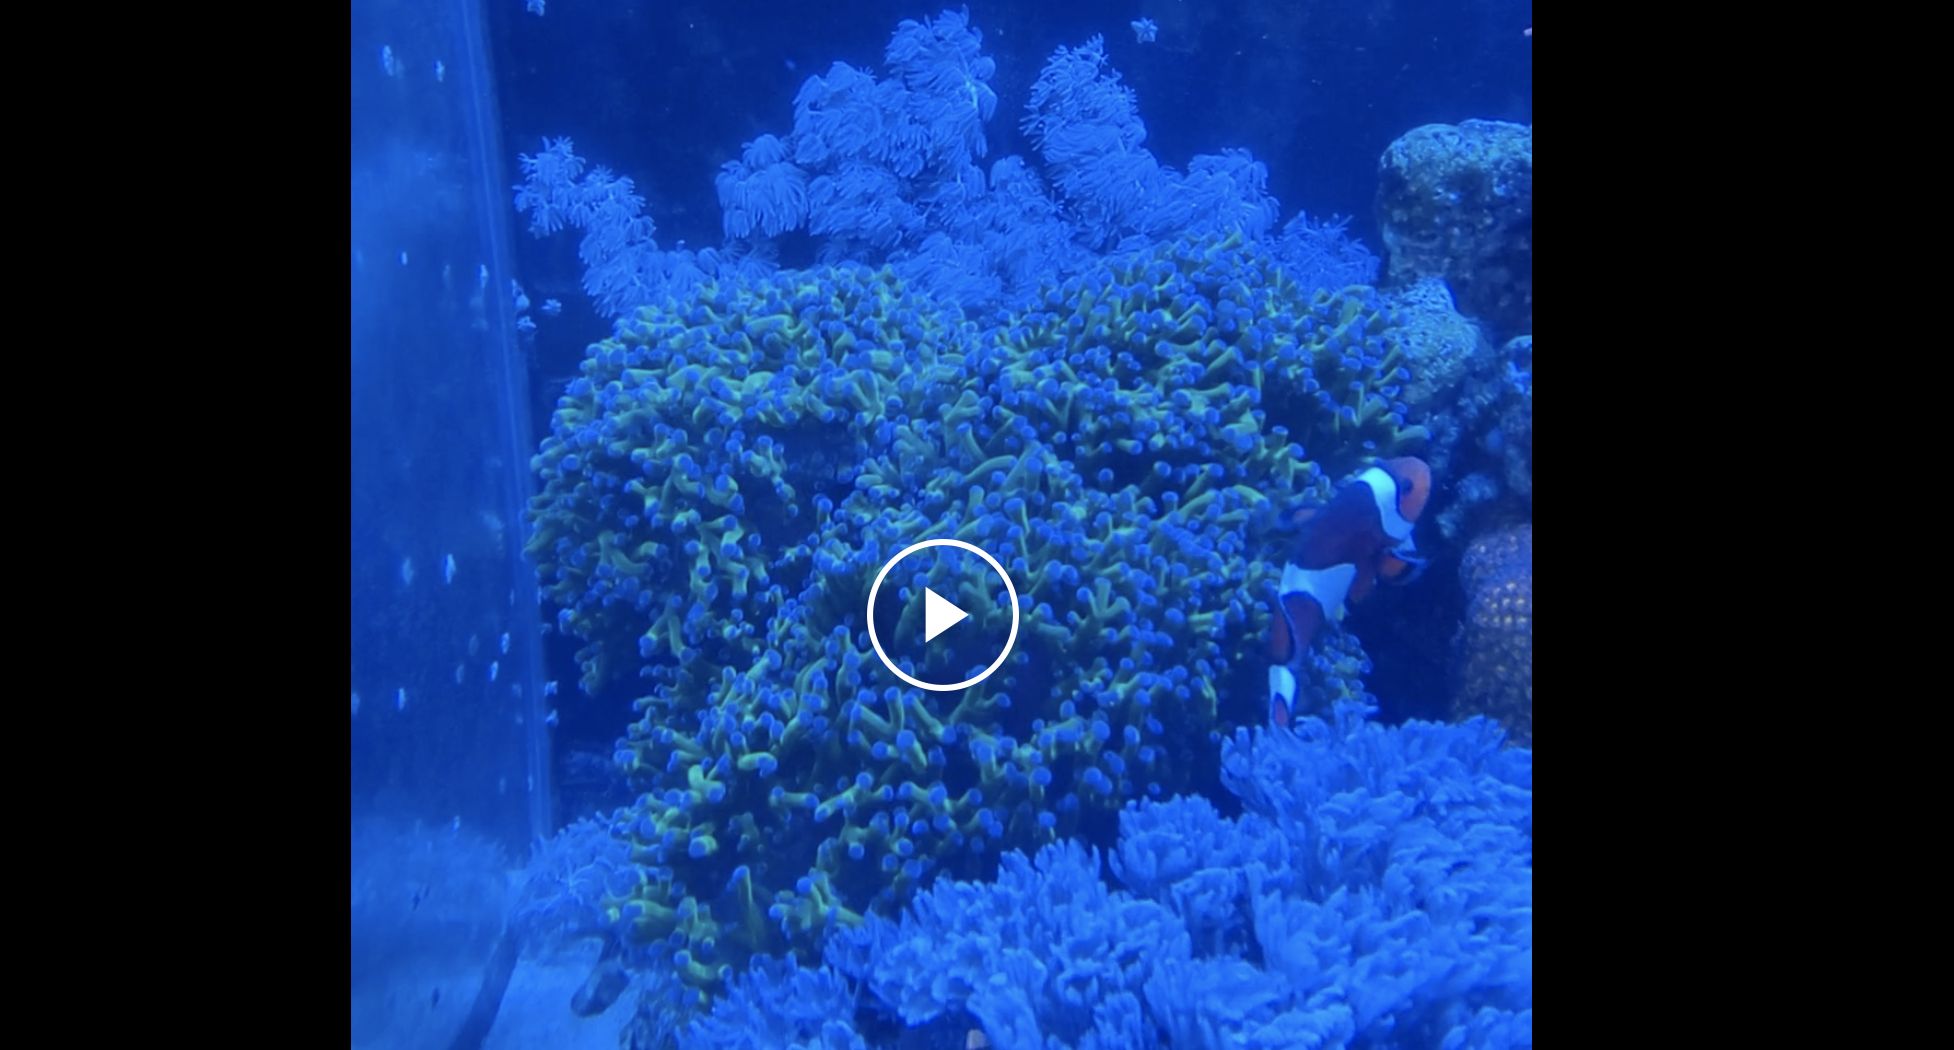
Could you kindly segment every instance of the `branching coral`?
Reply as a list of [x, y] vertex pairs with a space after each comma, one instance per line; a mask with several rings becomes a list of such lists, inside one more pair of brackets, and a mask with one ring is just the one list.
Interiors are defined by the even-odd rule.
[[[684, 939], [685, 969], [713, 982], [731, 927], [740, 950], [771, 949], [879, 899], [899, 901], [932, 869], [990, 845], [1046, 842], [1070, 829], [1081, 811], [1185, 786], [1188, 747], [1220, 725], [1220, 688], [1260, 647], [1278, 497], [1325, 494], [1330, 478], [1420, 438], [1391, 400], [1400, 380], [1389, 315], [1365, 287], [1305, 297], [1262, 249], [1236, 240], [1183, 243], [1117, 259], [1047, 292], [1034, 307], [983, 330], [885, 272], [846, 267], [713, 288], [621, 323], [563, 397], [536, 467], [545, 484], [531, 506], [531, 548], [564, 630], [579, 637], [586, 689], [639, 666], [655, 685], [619, 757], [645, 793], [626, 826], [647, 876], [626, 904], [647, 937]], [[993, 550], [1018, 581], [1022, 639], [1005, 673], [960, 695], [927, 696], [889, 683], [866, 646], [861, 613], [869, 579], [897, 548], [943, 535]], [[1320, 700], [1351, 691], [1362, 657], [1325, 649]], [[962, 672], [970, 655], [949, 647], [929, 657], [921, 672]], [[1008, 605], [973, 603], [980, 621], [1013, 615]]]
[[[910, 1025], [968, 1013], [1000, 1050], [1040, 1050], [1053, 1044], [1111, 1049], [1161, 1047], [1510, 1047], [1531, 1043], [1531, 768], [1529, 751], [1503, 749], [1498, 728], [1480, 718], [1459, 726], [1414, 723], [1391, 729], [1367, 721], [1361, 705], [1345, 702], [1326, 720], [1304, 718], [1295, 733], [1239, 733], [1225, 745], [1228, 779], [1250, 812], [1239, 820], [1222, 819], [1200, 798], [1138, 803], [1121, 814], [1122, 840], [1112, 865], [1127, 889], [1101, 883], [1098, 856], [1073, 844], [1048, 845], [1033, 859], [1011, 853], [995, 883], [937, 882], [896, 923], [881, 919], [835, 934], [826, 951], [831, 969], [862, 981], [878, 1003]], [[767, 1010], [756, 995], [779, 987], [769, 966], [735, 991], [736, 1010]], [[774, 1007], [794, 1016], [806, 1014], [804, 999], [790, 996]]]

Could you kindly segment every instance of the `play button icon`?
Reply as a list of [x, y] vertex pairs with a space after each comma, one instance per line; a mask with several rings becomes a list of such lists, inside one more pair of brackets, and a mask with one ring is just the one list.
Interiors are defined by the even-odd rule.
[[945, 630], [968, 617], [968, 614], [932, 590], [926, 588], [925, 632], [924, 637], [925, 641], [932, 641]]
[[[958, 539], [932, 539], [908, 546], [884, 564], [870, 588], [868, 598], [867, 634], [878, 657], [901, 680], [922, 689], [934, 691], [959, 691], [984, 681], [1001, 667], [1014, 648], [1019, 628], [1019, 598], [1013, 582], [997, 559], [976, 546]], [[994, 660], [968, 680], [946, 684], [926, 681], [903, 670], [885, 649], [877, 627], [877, 598], [893, 567], [915, 553], [937, 547], [955, 548], [977, 555], [1003, 583], [1002, 616], [993, 614], [982, 620], [999, 634], [1000, 620], [1008, 621], [1008, 635]], [[914, 586], [922, 591], [922, 642], [933, 643], [947, 630], [973, 616], [923, 583], [919, 575]], [[938, 643], [952, 648], [936, 652], [933, 659], [939, 663], [971, 646], [983, 646], [986, 637], [995, 638], [982, 630], [959, 641], [958, 636], [969, 634], [968, 629]], [[961, 585], [964, 601], [997, 593], [988, 583], [979, 589], [966, 579]], [[904, 655], [920, 668], [925, 661], [910, 651]], [[889, 612], [892, 624], [899, 623], [903, 617]], [[914, 602], [913, 591], [902, 591], [908, 602]], [[961, 665], [976, 671], [976, 659]], [[912, 617], [915, 606], [905, 605]], [[903, 652], [903, 642], [898, 638], [898, 650]], [[979, 569], [974, 575], [985, 576]]]

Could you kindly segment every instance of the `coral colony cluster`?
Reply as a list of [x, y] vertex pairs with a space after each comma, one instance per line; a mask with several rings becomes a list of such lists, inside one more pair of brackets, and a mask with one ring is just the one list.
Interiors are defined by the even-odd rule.
[[[866, 1011], [897, 1025], [961, 1025], [999, 1047], [1515, 1045], [1530, 1042], [1531, 752], [1506, 747], [1491, 722], [1387, 728], [1365, 721], [1362, 650], [1347, 632], [1320, 640], [1308, 682], [1315, 711], [1293, 734], [1225, 730], [1259, 720], [1270, 597], [1282, 562], [1284, 512], [1375, 458], [1418, 449], [1427, 437], [1404, 400], [1413, 376], [1399, 306], [1369, 287], [1377, 261], [1336, 228], [1299, 217], [1278, 234], [1262, 166], [1239, 150], [1166, 168], [1141, 146], [1146, 130], [1099, 40], [1055, 53], [1032, 89], [1024, 126], [1042, 164], [1009, 157], [981, 170], [994, 66], [962, 13], [897, 29], [880, 76], [839, 63], [801, 89], [790, 134], [757, 138], [720, 175], [726, 247], [664, 252], [629, 180], [586, 165], [564, 139], [527, 158], [518, 200], [538, 234], [577, 226], [592, 300], [619, 320], [562, 396], [539, 455], [528, 545], [563, 632], [578, 639], [583, 688], [637, 682], [639, 718], [616, 749], [638, 800], [603, 823], [577, 825], [579, 871], [551, 882], [629, 949], [645, 977], [647, 1025], [689, 1046], [870, 1046]], [[1018, 608], [999, 600], [996, 577], [946, 559], [890, 586], [953, 595], [982, 627], [1020, 619], [1020, 640], [1003, 670], [958, 693], [899, 686], [868, 648], [862, 609], [874, 574], [901, 547], [946, 536], [992, 551], [1017, 581]], [[939, 682], [963, 678], [990, 656], [946, 643], [906, 667]], [[1216, 754], [1246, 814], [1226, 820], [1189, 789]], [[1121, 828], [1109, 873], [1073, 836], [1095, 812]], [[815, 266], [779, 269], [777, 237], [818, 244]]]

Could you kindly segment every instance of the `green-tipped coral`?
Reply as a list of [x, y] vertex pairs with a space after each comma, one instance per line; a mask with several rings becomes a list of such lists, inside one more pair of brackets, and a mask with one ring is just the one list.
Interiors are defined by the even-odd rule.
[[[653, 684], [618, 755], [642, 795], [616, 823], [646, 877], [610, 903], [700, 988], [752, 952], [807, 945], [822, 927], [904, 899], [940, 869], [973, 874], [1001, 847], [1031, 848], [1071, 831], [1083, 813], [1187, 788], [1200, 743], [1227, 724], [1228, 684], [1240, 670], [1259, 678], [1267, 592], [1280, 559], [1279, 511], [1361, 464], [1423, 438], [1404, 422], [1392, 316], [1368, 287], [1304, 295], [1259, 246], [1189, 241], [1115, 259], [1046, 292], [1028, 308], [981, 327], [880, 271], [846, 267], [714, 287], [619, 323], [563, 397], [535, 467], [545, 482], [530, 511], [533, 554], [563, 629], [586, 642], [579, 654], [587, 690], [637, 670]], [[1014, 575], [1020, 608], [994, 602], [995, 577], [945, 561], [913, 569], [992, 629], [1020, 616], [1019, 645], [1001, 672], [960, 693], [923, 693], [889, 676], [867, 646], [863, 606], [874, 573], [903, 546], [943, 536], [985, 548]], [[1330, 697], [1350, 690], [1362, 656], [1340, 639], [1325, 648], [1317, 688]], [[949, 644], [931, 647], [914, 674], [945, 682], [990, 659]]]

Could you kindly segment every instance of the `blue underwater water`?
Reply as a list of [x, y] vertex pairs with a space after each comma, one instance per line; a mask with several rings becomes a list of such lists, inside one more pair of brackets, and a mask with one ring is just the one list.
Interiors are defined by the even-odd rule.
[[1502, 1047], [1531, 1045], [1531, 16], [1529, 3], [1004, 2], [937, 11], [887, 4], [470, 2], [355, 5], [352, 36], [352, 1044], [365, 1047]]

